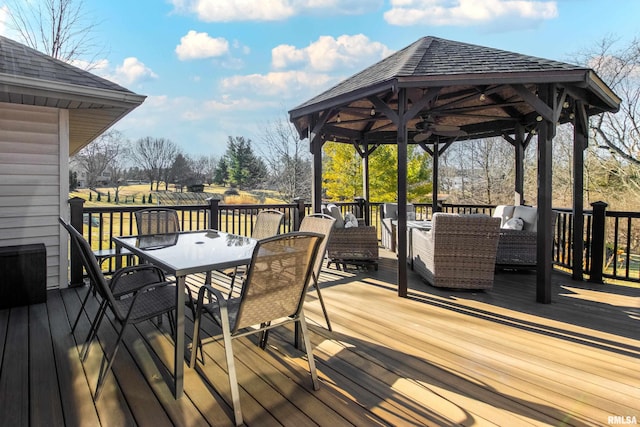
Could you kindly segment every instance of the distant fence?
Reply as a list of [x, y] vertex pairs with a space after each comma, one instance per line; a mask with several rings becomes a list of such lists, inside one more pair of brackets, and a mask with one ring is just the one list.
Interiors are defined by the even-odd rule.
[[[600, 204], [595, 210], [584, 210], [583, 245], [582, 257], [575, 257], [573, 245], [573, 212], [569, 209], [554, 209], [556, 216], [554, 235], [553, 260], [555, 265], [562, 269], [573, 270], [573, 259], [582, 259], [583, 270], [590, 280], [599, 281], [604, 277], [624, 281], [640, 282], [640, 212], [628, 212], [606, 211], [606, 204]], [[280, 204], [225, 204], [216, 199], [208, 199], [206, 204], [170, 206], [178, 211], [182, 230], [216, 229], [225, 232], [247, 236], [251, 235], [258, 212], [264, 209], [273, 209], [283, 212], [284, 216], [281, 232], [285, 233], [297, 230], [302, 218], [312, 212], [312, 206], [302, 201]], [[82, 198], [70, 199], [72, 224], [85, 224], [82, 231], [94, 250], [113, 248], [112, 236], [137, 234], [133, 212], [147, 207], [143, 206], [86, 207]], [[368, 224], [374, 225], [380, 233], [381, 208], [383, 203], [370, 203], [361, 198], [351, 202], [336, 202], [342, 213], [352, 212]], [[495, 205], [465, 204], [440, 204], [437, 210], [454, 213], [480, 213], [492, 215]], [[416, 219], [430, 219], [433, 214], [432, 204], [415, 203]]]

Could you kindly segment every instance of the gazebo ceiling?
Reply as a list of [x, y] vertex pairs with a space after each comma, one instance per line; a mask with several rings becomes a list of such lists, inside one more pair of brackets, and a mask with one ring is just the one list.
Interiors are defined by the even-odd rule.
[[[413, 142], [416, 134], [423, 133], [425, 119], [449, 136], [455, 134], [457, 139], [474, 139], [515, 133], [517, 129], [534, 130], [542, 118], [561, 124], [573, 120], [576, 101], [582, 102], [588, 115], [609, 111], [617, 111], [620, 100], [591, 69], [556, 61], [548, 60], [490, 48], [431, 37], [425, 37], [291, 110], [289, 116], [303, 139], [311, 133], [319, 133], [321, 139], [340, 142], [397, 143], [397, 129], [388, 112], [398, 110], [398, 95], [401, 89], [406, 89], [408, 110], [406, 114], [409, 142]], [[562, 104], [561, 113], [555, 113], [537, 100], [538, 86], [555, 83], [558, 97]]]

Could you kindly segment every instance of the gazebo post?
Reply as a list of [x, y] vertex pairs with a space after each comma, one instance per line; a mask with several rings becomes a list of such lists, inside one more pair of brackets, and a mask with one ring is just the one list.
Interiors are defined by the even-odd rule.
[[573, 159], [574, 178], [573, 189], [573, 224], [572, 243], [573, 247], [572, 258], [572, 279], [583, 281], [584, 222], [584, 218], [583, 214], [584, 206], [584, 152], [588, 145], [588, 121], [587, 114], [583, 101], [576, 101], [575, 105], [573, 125], [574, 126]]
[[555, 114], [555, 103], [556, 87], [553, 83], [538, 86], [539, 99], [552, 110], [545, 115], [539, 111], [541, 120], [539, 126], [538, 147], [538, 189], [537, 204], [538, 208], [537, 231], [537, 274], [536, 301], [542, 303], [551, 303], [552, 248], [551, 222], [552, 208], [552, 145], [555, 132], [555, 123], [552, 118]]
[[525, 148], [524, 135], [525, 130], [522, 125], [518, 124], [516, 127], [515, 140], [514, 146], [515, 152], [515, 172], [514, 195], [514, 203], [516, 206], [524, 204], [524, 152]]
[[407, 297], [407, 285], [408, 281], [407, 262], [407, 226], [406, 222], [407, 218], [407, 157], [408, 145], [407, 141], [408, 135], [405, 113], [407, 109], [407, 93], [406, 89], [400, 89], [398, 96], [398, 113], [397, 148], [398, 154], [397, 159], [398, 181], [398, 217], [397, 234], [398, 244], [397, 248], [398, 254], [398, 296], [403, 297]]
[[433, 163], [432, 176], [432, 214], [439, 211], [438, 198], [438, 190], [439, 184], [438, 180], [439, 170], [439, 142], [437, 137], [434, 142], [433, 149], [432, 159]]
[[322, 197], [322, 148], [323, 142], [320, 135], [312, 130], [314, 130], [314, 126], [310, 126], [309, 131], [310, 150], [312, 154], [312, 167], [313, 171], [312, 194], [312, 207], [314, 213], [321, 213]]
[[369, 174], [369, 151], [367, 141], [366, 143], [366, 139], [363, 143], [363, 151], [362, 149], [363, 154], [362, 158], [363, 176], [363, 196], [367, 203], [371, 202], [370, 201], [370, 197]]

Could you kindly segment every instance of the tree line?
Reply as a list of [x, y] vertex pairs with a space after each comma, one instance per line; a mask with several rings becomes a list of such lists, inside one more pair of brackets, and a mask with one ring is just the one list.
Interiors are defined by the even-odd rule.
[[[104, 133], [71, 158], [71, 170], [81, 170], [86, 178], [86, 184], [88, 188], [107, 187], [113, 188], [117, 199], [121, 187], [131, 180], [148, 182], [150, 191], [168, 191], [170, 184], [180, 191], [198, 184], [213, 184], [246, 190], [269, 189], [277, 191], [282, 199], [310, 198], [311, 166], [310, 155], [298, 138], [288, 122], [276, 122], [265, 134], [264, 148], [260, 154], [256, 150], [256, 145], [250, 139], [240, 136], [228, 137], [225, 154], [221, 157], [202, 155], [198, 156], [186, 155], [177, 144], [169, 139], [160, 137], [144, 137], [130, 142], [122, 132], [113, 129]], [[70, 175], [71, 188], [77, 180], [77, 175]]]

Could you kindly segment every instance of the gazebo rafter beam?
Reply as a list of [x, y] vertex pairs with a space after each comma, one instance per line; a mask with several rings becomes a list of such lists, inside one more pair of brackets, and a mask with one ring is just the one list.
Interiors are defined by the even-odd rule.
[[540, 116], [549, 122], [553, 122], [554, 114], [553, 109], [543, 102], [533, 93], [527, 89], [524, 85], [518, 84], [513, 84], [512, 87], [527, 103], [533, 107]]
[[408, 121], [416, 116], [425, 108], [437, 97], [441, 90], [441, 88], [429, 88], [423, 95], [420, 99], [414, 101], [410, 108], [405, 112], [404, 117], [405, 121]]
[[377, 110], [379, 110], [390, 120], [397, 126], [399, 125], [399, 118], [397, 112], [392, 109], [387, 103], [376, 96], [368, 96], [367, 99], [374, 105]]

